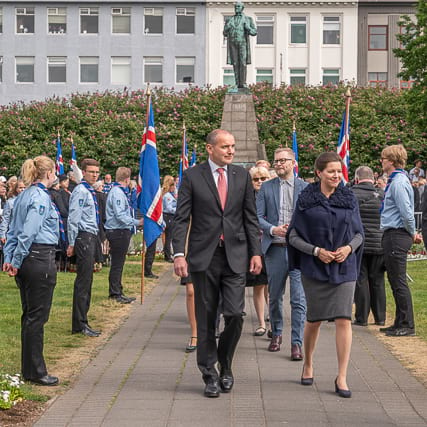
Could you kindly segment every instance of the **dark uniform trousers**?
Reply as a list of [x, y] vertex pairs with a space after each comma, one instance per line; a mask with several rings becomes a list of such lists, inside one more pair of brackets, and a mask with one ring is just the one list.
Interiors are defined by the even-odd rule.
[[155, 257], [157, 239], [151, 245], [146, 248], [144, 264], [144, 274], [147, 275], [152, 274], [152, 267]]
[[110, 246], [111, 264], [109, 276], [109, 297], [116, 297], [123, 294], [123, 289], [121, 281], [122, 277], [123, 269], [132, 233], [129, 229], [106, 229], [106, 236], [109, 242]]
[[172, 260], [171, 245], [173, 229], [173, 223], [174, 215], [172, 214], [167, 213], [163, 213], [163, 217], [166, 224], [165, 233], [165, 243], [163, 251], [164, 251], [164, 256], [166, 260]]
[[[205, 382], [218, 377], [215, 365], [218, 360], [222, 374], [231, 372], [232, 360], [242, 331], [243, 323], [242, 314], [244, 310], [246, 273], [236, 274], [229, 267], [224, 248], [218, 247], [207, 270], [202, 272], [191, 272], [195, 293], [195, 304], [198, 336], [197, 357], [197, 363]], [[216, 327], [217, 311], [221, 295], [222, 299], [222, 308], [224, 320], [224, 329], [219, 338], [218, 346], [216, 342]]]
[[414, 317], [411, 293], [407, 283], [406, 273], [407, 263], [407, 254], [412, 244], [412, 237], [405, 229], [387, 229], [384, 233], [382, 241], [382, 245], [384, 252], [384, 258], [387, 275], [394, 297], [396, 308], [394, 326], [397, 328], [414, 328]]
[[55, 245], [37, 244], [33, 243], [30, 248], [30, 252], [24, 260], [15, 279], [18, 287], [20, 290], [22, 309], [21, 326], [21, 345], [22, 351], [21, 364], [22, 374], [24, 379], [38, 379], [48, 374], [43, 355], [44, 333], [44, 324], [48, 321], [56, 279], [57, 271], [55, 261]]
[[97, 235], [88, 232], [80, 231], [79, 232], [75, 241], [74, 250], [76, 258], [77, 275], [74, 284], [72, 319], [72, 332], [80, 332], [88, 324], [87, 315], [90, 305], [95, 253], [97, 241]]
[[384, 262], [384, 257], [382, 254], [378, 255], [374, 254], [363, 254], [360, 271], [356, 284], [354, 297], [356, 306], [355, 315], [356, 322], [367, 323], [370, 310], [371, 309], [376, 323], [385, 322], [386, 314], [386, 298], [384, 273], [385, 269]]

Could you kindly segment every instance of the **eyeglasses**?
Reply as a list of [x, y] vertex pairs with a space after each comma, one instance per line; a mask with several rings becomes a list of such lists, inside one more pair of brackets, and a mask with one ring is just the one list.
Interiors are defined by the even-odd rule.
[[380, 161], [386, 160], [388, 159], [384, 157], [380, 157]]
[[289, 158], [284, 158], [282, 159], [273, 160], [275, 161], [273, 163], [277, 165], [278, 164], [284, 164], [288, 161], [292, 161], [295, 159]]
[[268, 179], [267, 177], [256, 177], [251, 179], [255, 182], [264, 181]]

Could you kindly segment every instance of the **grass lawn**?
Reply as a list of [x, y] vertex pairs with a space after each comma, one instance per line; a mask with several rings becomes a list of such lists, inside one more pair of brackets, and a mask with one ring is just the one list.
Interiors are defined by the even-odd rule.
[[[93, 353], [97, 343], [93, 340], [79, 334], [71, 335], [71, 320], [73, 289], [75, 273], [58, 273], [56, 286], [49, 320], [45, 327], [45, 342], [44, 353], [48, 371], [53, 375], [57, 375], [61, 378], [61, 371], [55, 369], [57, 364], [61, 366], [64, 365], [64, 359], [72, 357], [73, 352], [84, 354], [86, 358], [90, 358]], [[20, 372], [21, 349], [20, 342], [20, 326], [21, 306], [19, 292], [14, 280], [3, 273], [0, 276], [0, 287], [2, 296], [0, 300], [0, 373], [16, 374]], [[109, 268], [104, 268], [99, 272], [94, 274], [91, 303], [91, 307], [88, 315], [90, 323], [95, 329], [111, 331], [118, 320], [126, 317], [130, 307], [122, 305], [108, 299], [108, 276]], [[126, 295], [138, 297], [136, 303], [139, 303], [141, 273], [140, 257], [134, 257], [125, 267], [123, 278], [124, 291]], [[37, 394], [40, 389], [27, 384], [22, 388], [26, 399], [39, 400], [45, 400], [49, 397]], [[145, 294], [149, 293], [156, 281], [145, 279]], [[153, 270], [158, 273], [167, 266], [156, 262], [153, 266]], [[78, 365], [67, 367], [70, 373], [74, 368], [78, 369]], [[61, 381], [61, 385], [67, 385], [66, 381]]]

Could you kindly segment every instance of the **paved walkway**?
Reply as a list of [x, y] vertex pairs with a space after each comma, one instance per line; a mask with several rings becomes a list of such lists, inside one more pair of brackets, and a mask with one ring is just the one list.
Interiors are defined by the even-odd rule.
[[[352, 399], [343, 399], [336, 396], [333, 386], [336, 370], [334, 324], [323, 323], [315, 359], [315, 381], [313, 386], [303, 387], [299, 383], [303, 363], [290, 361], [289, 331], [287, 327], [282, 351], [273, 354], [267, 351], [267, 337], [253, 337], [252, 332], [256, 326], [256, 316], [248, 294], [244, 329], [237, 352], [233, 369], [236, 381], [233, 391], [216, 399], [208, 399], [203, 396], [203, 384], [195, 363], [195, 353], [187, 354], [183, 351], [189, 336], [185, 307], [185, 288], [175, 282], [170, 271], [162, 276], [159, 284], [142, 305], [134, 304], [130, 317], [99, 353], [84, 370], [72, 388], [53, 403], [35, 426], [112, 426], [176, 427], [181, 426], [201, 427], [256, 426], [281, 427], [286, 426], [427, 426], [427, 390], [414, 378], [400, 364], [366, 328], [355, 328], [348, 381], [353, 393]], [[290, 307], [286, 304], [287, 316]]]

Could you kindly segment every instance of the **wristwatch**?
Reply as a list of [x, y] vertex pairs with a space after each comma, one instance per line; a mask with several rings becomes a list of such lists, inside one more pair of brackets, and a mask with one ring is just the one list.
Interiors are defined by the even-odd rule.
[[313, 252], [313, 256], [318, 257], [320, 252], [320, 248], [318, 247], [314, 247]]

